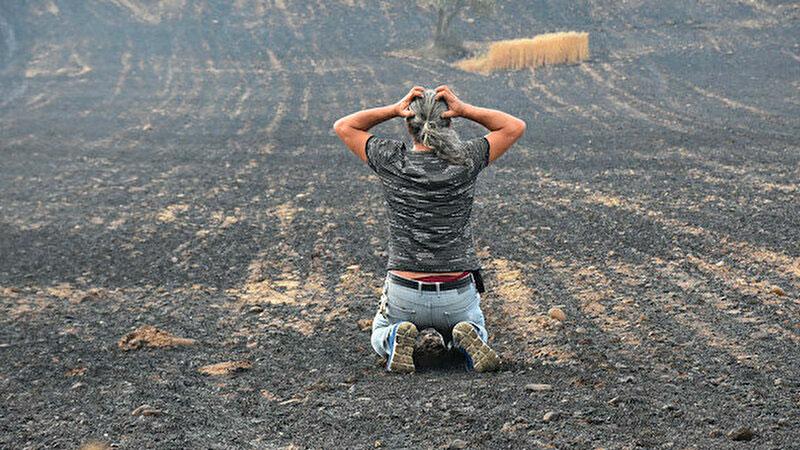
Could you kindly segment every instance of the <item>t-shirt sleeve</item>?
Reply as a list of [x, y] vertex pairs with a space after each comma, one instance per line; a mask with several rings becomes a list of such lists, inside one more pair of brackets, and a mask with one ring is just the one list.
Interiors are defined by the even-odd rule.
[[373, 135], [368, 138], [365, 147], [365, 151], [367, 159], [367, 163], [371, 169], [377, 173], [391, 161], [392, 157], [398, 153], [403, 143], [398, 140], [383, 138]]
[[475, 171], [478, 172], [489, 165], [489, 143], [485, 136], [481, 136], [467, 141], [467, 154], [473, 160]]

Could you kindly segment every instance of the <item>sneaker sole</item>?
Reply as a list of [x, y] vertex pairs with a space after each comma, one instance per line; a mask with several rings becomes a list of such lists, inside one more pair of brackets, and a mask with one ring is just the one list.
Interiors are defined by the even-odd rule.
[[414, 348], [418, 331], [416, 327], [409, 321], [398, 326], [397, 332], [395, 338], [395, 345], [391, 362], [388, 367], [388, 371], [402, 373], [411, 373], [415, 371], [413, 356]]
[[473, 369], [477, 372], [483, 372], [495, 370], [499, 367], [500, 360], [496, 352], [481, 339], [473, 325], [462, 321], [453, 328], [453, 338], [456, 344], [464, 350], [470, 357], [473, 363]]

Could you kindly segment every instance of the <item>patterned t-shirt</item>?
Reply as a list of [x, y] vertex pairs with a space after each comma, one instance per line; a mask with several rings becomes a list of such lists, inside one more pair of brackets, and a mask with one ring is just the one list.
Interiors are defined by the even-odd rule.
[[387, 270], [401, 270], [423, 272], [439, 272], [468, 271], [480, 269], [480, 264], [475, 251], [470, 221], [476, 179], [479, 172], [489, 164], [489, 143], [485, 136], [478, 137], [463, 143], [472, 165], [466, 166], [453, 164], [438, 157], [431, 151], [415, 151], [412, 146], [402, 141], [373, 136], [367, 139], [366, 152], [368, 164], [381, 180], [388, 212], [389, 237]]

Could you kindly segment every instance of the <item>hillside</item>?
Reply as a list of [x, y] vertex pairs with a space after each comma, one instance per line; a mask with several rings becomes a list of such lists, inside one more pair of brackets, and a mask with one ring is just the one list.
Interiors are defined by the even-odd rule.
[[[505, 1], [496, 15], [458, 24], [468, 42], [483, 42], [564, 30], [590, 32], [591, 59], [583, 64], [479, 75], [455, 69], [448, 61], [394, 55], [426, 45], [433, 22], [408, 2], [356, 1], [44, 1], [0, 3], [0, 429], [1, 448], [75, 448], [92, 439], [128, 448], [431, 448], [465, 445], [470, 448], [792, 448], [800, 438], [800, 346], [800, 2], [771, 0], [637, 1]], [[351, 111], [395, 102], [414, 85], [449, 85], [468, 103], [507, 111], [526, 120], [528, 132], [518, 144], [481, 174], [472, 218], [487, 289], [482, 301], [492, 342], [505, 359], [502, 372], [467, 374], [456, 365], [405, 376], [385, 373], [357, 321], [373, 316], [386, 270], [386, 217], [378, 179], [333, 135], [332, 122]], [[116, 343], [144, 324], [196, 341], [192, 345], [124, 351]], [[251, 364], [232, 375], [216, 377], [197, 370], [226, 360]], [[400, 120], [376, 126], [374, 133], [409, 140]], [[478, 125], [459, 119], [454, 122], [464, 138], [484, 133]], [[749, 443], [735, 442], [728, 433], [744, 426], [755, 434]], [[567, 313], [563, 323], [545, 316], [557, 304]], [[131, 415], [144, 404], [160, 412]], [[534, 390], [531, 383], [549, 384], [552, 390]]]

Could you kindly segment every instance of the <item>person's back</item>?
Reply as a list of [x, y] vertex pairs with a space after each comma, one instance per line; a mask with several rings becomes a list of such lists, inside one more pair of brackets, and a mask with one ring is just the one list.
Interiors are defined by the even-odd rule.
[[477, 176], [488, 163], [488, 142], [484, 136], [462, 143], [464, 151], [472, 162], [468, 165], [454, 164], [437, 156], [431, 151], [416, 150], [402, 141], [371, 136], [366, 145], [369, 164], [381, 180], [387, 206], [389, 230], [389, 257], [386, 270], [402, 270], [422, 272], [438, 272], [442, 269], [466, 271], [478, 270], [480, 265], [474, 249], [470, 218]]
[[[465, 355], [468, 367], [480, 371], [497, 369], [500, 360], [488, 344], [488, 334], [480, 304], [480, 294], [483, 290], [479, 262], [475, 252], [470, 221], [476, 179], [481, 170], [505, 152], [525, 131], [524, 121], [503, 112], [474, 106], [461, 102], [446, 85], [432, 91], [416, 86], [400, 101], [393, 105], [360, 111], [337, 120], [333, 129], [353, 152], [366, 162], [381, 179], [389, 217], [389, 254], [382, 298], [372, 324], [372, 345], [377, 353], [387, 357], [387, 371], [414, 372], [413, 354], [418, 328], [433, 328], [443, 347], [446, 341]], [[366, 131], [391, 117], [404, 117], [413, 141], [412, 147], [402, 141], [374, 136]], [[450, 119], [459, 116], [476, 121], [489, 129], [490, 134], [462, 142], [450, 125]]]

